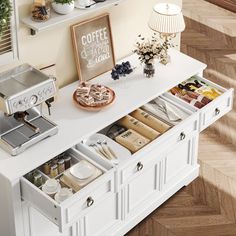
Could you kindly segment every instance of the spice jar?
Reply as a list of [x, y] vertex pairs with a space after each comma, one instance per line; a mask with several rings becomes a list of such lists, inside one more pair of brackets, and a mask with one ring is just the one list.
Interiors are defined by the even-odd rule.
[[60, 174], [64, 172], [65, 170], [65, 163], [64, 159], [60, 159], [59, 161], [58, 159], [58, 173]]
[[51, 164], [52, 163], [48, 162], [44, 164], [43, 165], [43, 172], [45, 175], [49, 175], [50, 174], [50, 170]]
[[43, 179], [41, 174], [40, 173], [36, 173], [34, 176], [34, 181], [33, 182], [36, 187], [39, 187], [43, 185]]
[[50, 17], [50, 5], [48, 1], [44, 0], [34, 0], [34, 2], [31, 9], [31, 14], [32, 20], [41, 22], [42, 21], [47, 21]]
[[56, 178], [54, 177], [58, 176], [58, 165], [57, 164], [53, 164], [50, 169], [50, 174], [51, 178]]
[[64, 156], [65, 168], [65, 169], [69, 169], [71, 166], [71, 157], [69, 156], [65, 157]]

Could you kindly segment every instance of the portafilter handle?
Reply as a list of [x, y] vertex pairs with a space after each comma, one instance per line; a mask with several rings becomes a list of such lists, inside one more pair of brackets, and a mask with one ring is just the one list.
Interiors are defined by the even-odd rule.
[[14, 114], [14, 118], [18, 121], [22, 122], [28, 127], [36, 133], [39, 133], [40, 131], [40, 129], [28, 121], [27, 122], [26, 118], [28, 114], [26, 111], [24, 112], [18, 112]]

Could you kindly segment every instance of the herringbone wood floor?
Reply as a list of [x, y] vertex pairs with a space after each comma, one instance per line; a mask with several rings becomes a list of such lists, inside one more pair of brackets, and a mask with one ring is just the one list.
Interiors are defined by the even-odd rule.
[[[205, 131], [200, 138], [199, 162], [201, 166], [200, 177], [189, 186], [180, 191], [126, 235], [129, 236], [236, 236], [236, 127], [236, 98], [235, 96], [234, 107], [232, 112], [217, 122]], [[203, 0], [183, 0], [183, 6], [186, 23], [186, 29], [182, 36], [181, 50], [185, 53], [206, 63], [208, 67], [203, 76], [225, 87], [234, 87], [236, 90], [236, 14], [223, 9], [209, 3]]]

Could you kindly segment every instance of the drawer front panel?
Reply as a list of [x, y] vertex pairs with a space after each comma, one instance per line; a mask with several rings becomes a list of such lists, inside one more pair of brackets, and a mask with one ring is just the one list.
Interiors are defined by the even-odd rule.
[[200, 127], [201, 131], [208, 127], [209, 126], [217, 120], [227, 113], [232, 109], [233, 95], [233, 89], [230, 89], [219, 97], [214, 101], [209, 104], [202, 110], [201, 115], [201, 123]]
[[114, 180], [109, 178], [102, 183], [100, 183], [100, 185], [90, 193], [84, 197], [80, 199], [76, 202], [74, 203], [66, 209], [67, 223], [68, 223], [72, 220], [79, 215], [84, 214], [85, 214], [87, 210], [91, 209], [101, 202], [109, 193], [113, 192]]

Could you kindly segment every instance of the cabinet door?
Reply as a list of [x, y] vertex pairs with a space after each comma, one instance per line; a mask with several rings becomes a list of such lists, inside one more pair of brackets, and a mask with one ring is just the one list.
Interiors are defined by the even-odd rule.
[[85, 236], [103, 236], [107, 235], [106, 231], [110, 231], [108, 230], [112, 228], [117, 224], [119, 223], [120, 216], [120, 212], [119, 199], [118, 194], [111, 194], [106, 198], [104, 198], [101, 202], [96, 204], [84, 217], [84, 230]]
[[179, 179], [183, 178], [188, 175], [197, 164], [197, 152], [198, 140], [198, 136], [193, 136], [193, 137], [183, 140], [177, 145], [176, 145], [170, 149], [165, 153], [163, 163], [164, 161], [164, 183], [165, 189], [174, 185]]
[[131, 215], [136, 214], [146, 206], [144, 205], [149, 205], [149, 199], [150, 199], [158, 192], [160, 185], [159, 186], [160, 180], [160, 164], [155, 161], [153, 161], [147, 166], [146, 166], [140, 162], [137, 163], [135, 169], [136, 167], [136, 172], [133, 176], [133, 177], [125, 187], [125, 191], [124, 198], [125, 208], [124, 213], [125, 211], [125, 217]]
[[81, 236], [83, 235], [77, 233], [78, 231], [79, 233], [77, 225], [79, 224], [76, 224], [71, 227], [70, 227], [62, 233], [59, 232], [58, 227], [49, 220], [37, 210], [28, 204], [24, 204], [26, 205], [23, 205], [23, 210], [25, 234], [24, 236]]

